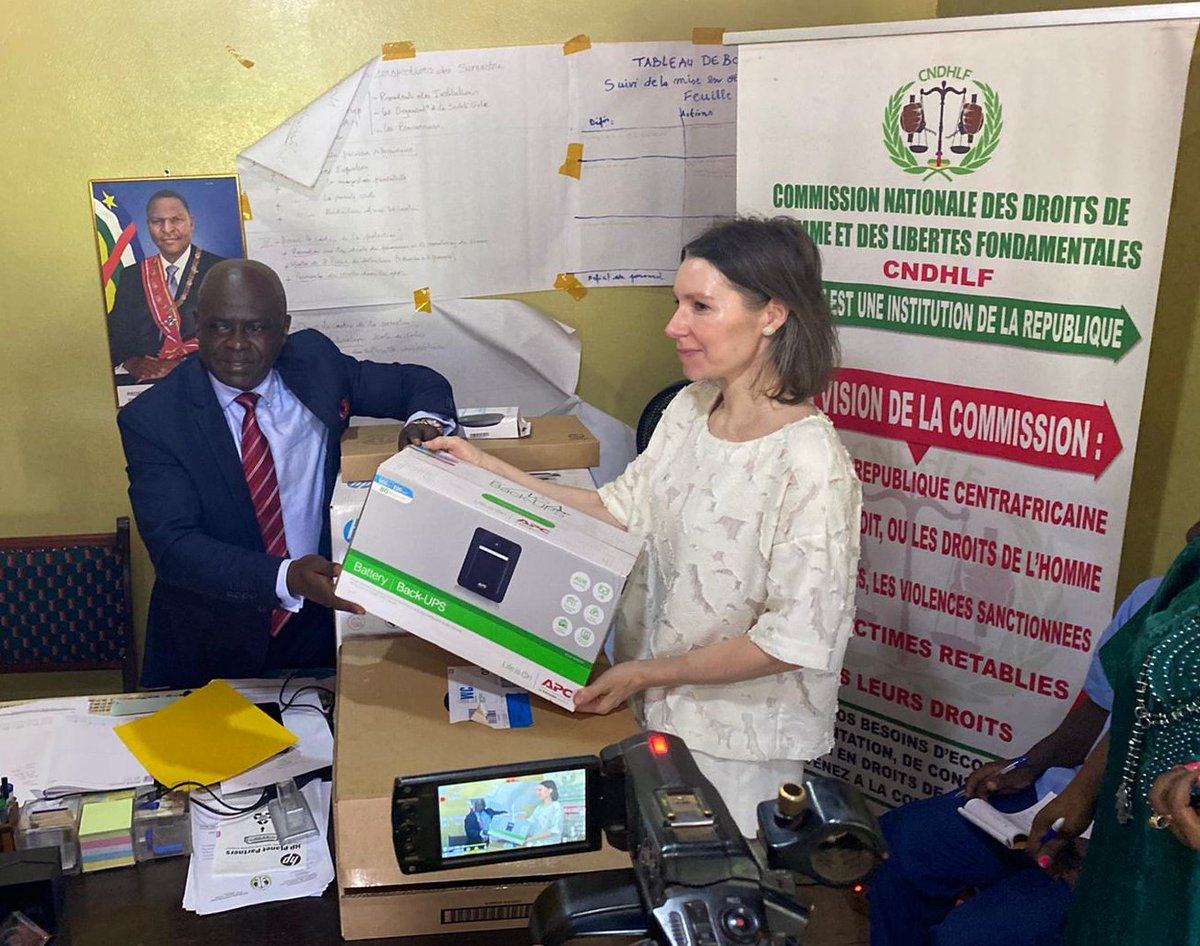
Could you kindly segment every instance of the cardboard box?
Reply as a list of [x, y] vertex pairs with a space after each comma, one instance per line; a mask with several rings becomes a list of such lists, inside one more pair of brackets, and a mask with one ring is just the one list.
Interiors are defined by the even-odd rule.
[[[529, 436], [515, 439], [481, 440], [476, 442], [481, 449], [525, 471], [594, 467], [599, 464], [600, 452], [599, 442], [575, 415], [546, 415], [528, 418], [532, 430]], [[346, 482], [370, 480], [381, 463], [396, 453], [401, 424], [384, 424], [348, 428], [343, 435], [341, 445], [341, 479]]]
[[521, 470], [527, 471], [591, 467], [598, 466], [600, 461], [600, 446], [598, 441], [576, 415], [545, 415], [530, 418], [531, 432], [529, 436], [521, 439], [479, 441], [476, 445], [482, 450], [507, 462]]
[[[339, 479], [335, 484], [330, 505], [331, 545], [331, 560], [337, 563], [343, 562], [351, 540], [357, 521], [367, 497], [371, 483], [370, 479], [348, 483]], [[397, 625], [371, 614], [359, 615], [335, 610], [335, 646], [340, 648], [344, 640], [354, 637], [391, 636], [407, 633]]]
[[412, 446], [383, 463], [373, 480], [337, 585], [337, 594], [469, 661], [571, 710], [574, 690], [586, 683], [601, 647], [626, 578], [641, 548], [641, 539], [478, 467]]
[[348, 939], [452, 933], [525, 927], [532, 901], [550, 880], [566, 874], [629, 867], [629, 855], [606, 846], [595, 852], [405, 876], [397, 865], [391, 837], [391, 795], [395, 777], [450, 770], [475, 765], [491, 765], [595, 753], [637, 731], [633, 717], [625, 710], [605, 716], [571, 715], [550, 704], [535, 702], [532, 727], [497, 731], [472, 721], [451, 725], [443, 702], [447, 691], [446, 668], [461, 661], [412, 635], [400, 638], [347, 641], [340, 652], [338, 681], [333, 814], [342, 936]]

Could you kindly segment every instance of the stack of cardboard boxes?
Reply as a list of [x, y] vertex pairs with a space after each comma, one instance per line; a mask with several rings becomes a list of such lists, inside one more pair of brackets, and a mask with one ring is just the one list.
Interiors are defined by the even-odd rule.
[[[391, 795], [396, 777], [597, 753], [637, 730], [627, 709], [605, 716], [572, 713], [571, 693], [589, 677], [640, 542], [627, 534], [481, 469], [415, 447], [394, 456], [398, 426], [351, 429], [343, 445], [343, 479], [335, 491], [331, 514], [335, 560], [345, 562], [337, 593], [368, 608], [368, 616], [340, 615], [334, 794], [334, 818], [342, 933], [348, 939], [524, 928], [533, 899], [553, 879], [570, 873], [629, 867], [628, 855], [611, 849], [412, 875], [401, 873], [392, 844]], [[482, 666], [547, 698], [533, 701], [533, 725], [496, 730], [470, 721], [451, 726], [447, 710], [447, 671], [466, 662]], [[575, 417], [533, 417], [530, 438], [477, 442], [522, 469], [579, 469], [599, 464], [598, 444]]]
[[470, 721], [450, 726], [445, 707], [447, 668], [463, 661], [415, 636], [349, 640], [342, 647], [339, 663], [333, 810], [342, 936], [349, 939], [525, 928], [533, 899], [553, 880], [572, 873], [630, 867], [629, 856], [605, 845], [600, 851], [417, 874], [402, 874], [394, 852], [391, 825], [392, 791], [396, 776], [591, 754], [636, 732], [636, 723], [626, 709], [604, 716], [573, 713], [536, 700], [533, 726], [497, 731]]

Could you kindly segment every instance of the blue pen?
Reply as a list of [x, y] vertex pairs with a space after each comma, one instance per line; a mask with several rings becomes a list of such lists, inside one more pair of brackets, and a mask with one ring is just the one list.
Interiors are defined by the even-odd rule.
[[1054, 821], [1049, 829], [1044, 833], [1039, 842], [1039, 846], [1043, 845], [1055, 837], [1057, 833], [1065, 825], [1065, 818], [1060, 817]]

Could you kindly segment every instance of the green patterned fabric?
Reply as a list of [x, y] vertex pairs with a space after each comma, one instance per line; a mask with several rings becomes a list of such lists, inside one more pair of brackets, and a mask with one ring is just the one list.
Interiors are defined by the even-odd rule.
[[[1194, 656], [1200, 649], [1200, 537], [1190, 543], [1178, 557], [1153, 598], [1105, 645], [1100, 658], [1115, 692], [1107, 763], [1097, 802], [1093, 834], [1066, 924], [1063, 943], [1081, 946], [1200, 945], [1200, 854], [1181, 844], [1169, 831], [1152, 829], [1146, 822], [1151, 813], [1145, 794], [1156, 777], [1174, 765], [1200, 759], [1200, 717], [1188, 714], [1175, 725], [1148, 728], [1138, 763], [1131, 822], [1124, 825], [1117, 823], [1115, 797], [1128, 751], [1136, 704], [1134, 685], [1152, 650], [1160, 650], [1150, 675], [1155, 707], [1162, 712], [1200, 698], [1200, 678]], [[1162, 660], [1167, 653], [1185, 658]]]

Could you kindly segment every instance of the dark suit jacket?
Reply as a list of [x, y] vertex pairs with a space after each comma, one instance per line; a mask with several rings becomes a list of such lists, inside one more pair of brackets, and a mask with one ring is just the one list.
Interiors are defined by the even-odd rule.
[[[156, 579], [150, 604], [142, 682], [149, 686], [193, 686], [216, 677], [253, 677], [263, 672], [269, 641], [269, 612], [278, 605], [274, 586], [281, 559], [266, 554], [236, 448], [206, 370], [194, 354], [161, 381], [118, 412], [118, 421], [126, 457], [130, 498], [138, 527], [155, 567]], [[455, 410], [450, 386], [439, 373], [421, 366], [365, 362], [343, 355], [327, 337], [307, 329], [289, 336], [274, 366], [287, 386], [328, 429], [325, 468], [311, 473], [322, 478], [326, 509], [340, 465], [340, 438], [351, 415], [404, 419], [419, 410], [454, 418]], [[310, 603], [291, 622], [318, 621], [332, 642], [330, 611]], [[320, 538], [320, 553], [328, 557], [331, 545], [327, 517]]]
[[[122, 272], [108, 322], [111, 359], [114, 367], [135, 356], [156, 356], [163, 340], [153, 319], [145, 294], [139, 267]], [[203, 250], [200, 257], [197, 273], [186, 300], [180, 307], [181, 336], [184, 340], [196, 336], [196, 317], [200, 285], [208, 271], [224, 258]], [[181, 278], [176, 297], [183, 291], [187, 279]], [[192, 245], [193, 253], [201, 248]]]

